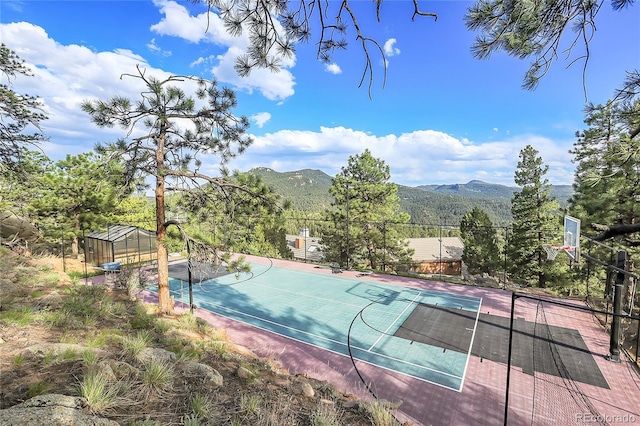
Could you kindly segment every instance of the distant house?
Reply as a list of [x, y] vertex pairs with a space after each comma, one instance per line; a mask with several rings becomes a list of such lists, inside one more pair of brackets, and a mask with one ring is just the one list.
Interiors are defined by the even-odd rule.
[[408, 247], [414, 250], [412, 258], [414, 262], [413, 272], [431, 274], [458, 275], [462, 275], [462, 257], [464, 245], [459, 237], [445, 237], [441, 238], [413, 238], [407, 239]]
[[307, 228], [303, 228], [298, 235], [286, 235], [287, 244], [293, 255], [294, 259], [299, 260], [312, 261], [316, 262], [325, 259], [319, 241], [319, 237], [310, 237], [309, 232]]

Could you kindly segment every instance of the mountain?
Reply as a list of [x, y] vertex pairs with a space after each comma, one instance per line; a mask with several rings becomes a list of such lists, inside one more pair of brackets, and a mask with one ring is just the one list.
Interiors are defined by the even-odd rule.
[[330, 207], [333, 198], [329, 193], [329, 189], [332, 183], [332, 177], [319, 170], [306, 169], [290, 172], [278, 172], [266, 167], [260, 167], [249, 170], [249, 172], [262, 177], [263, 181], [277, 193], [292, 201], [294, 209], [309, 211], [319, 211]]
[[[417, 187], [398, 185], [398, 191], [401, 209], [410, 214], [412, 223], [458, 225], [462, 217], [476, 206], [486, 211], [495, 226], [505, 226], [511, 223], [511, 199], [518, 188], [472, 180], [466, 184], [440, 185], [421, 185]], [[291, 200], [295, 209], [312, 212], [320, 212], [330, 207], [333, 197], [328, 193], [333, 178], [322, 171], [307, 169], [290, 172], [278, 172], [268, 168], [260, 167], [249, 170], [249, 172], [261, 176], [264, 182], [284, 198]], [[552, 195], [556, 197], [562, 206], [566, 206], [568, 200], [572, 194], [572, 187], [568, 185], [552, 186]]]
[[[415, 187], [425, 191], [441, 194], [446, 194], [457, 195], [470, 198], [494, 199], [506, 199], [510, 200], [513, 196], [513, 193], [520, 190], [521, 188], [488, 183], [477, 180], [473, 180], [465, 184], [437, 185], [422, 185]], [[562, 206], [566, 206], [569, 198], [573, 195], [573, 189], [571, 185], [553, 185], [551, 195], [557, 199]]]

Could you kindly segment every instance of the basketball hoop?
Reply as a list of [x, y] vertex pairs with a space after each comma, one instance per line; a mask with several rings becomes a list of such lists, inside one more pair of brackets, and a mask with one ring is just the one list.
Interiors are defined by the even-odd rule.
[[543, 244], [542, 246], [545, 251], [547, 255], [547, 259], [550, 260], [554, 260], [560, 251], [566, 251], [571, 249], [571, 247], [570, 246], [566, 246], [549, 244]]

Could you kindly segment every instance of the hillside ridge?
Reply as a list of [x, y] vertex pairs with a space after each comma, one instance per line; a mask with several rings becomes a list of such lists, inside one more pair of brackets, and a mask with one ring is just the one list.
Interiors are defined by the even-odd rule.
[[[495, 226], [508, 226], [511, 222], [511, 198], [520, 188], [476, 180], [472, 180], [465, 184], [420, 185], [415, 187], [397, 185], [401, 209], [410, 214], [412, 223], [427, 224], [442, 224], [457, 225], [464, 215], [474, 207], [478, 207], [486, 211]], [[264, 182], [285, 199], [291, 200], [295, 209], [310, 212], [321, 212], [331, 207], [334, 198], [328, 193], [333, 178], [321, 170], [315, 169], [304, 169], [286, 172], [279, 172], [267, 167], [257, 167], [248, 172], [261, 176]], [[566, 206], [573, 192], [571, 185], [552, 186], [552, 194], [562, 206]]]

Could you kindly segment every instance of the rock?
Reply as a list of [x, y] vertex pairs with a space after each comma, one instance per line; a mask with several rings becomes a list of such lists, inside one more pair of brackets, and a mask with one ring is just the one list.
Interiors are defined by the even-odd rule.
[[47, 294], [40, 298], [35, 301], [35, 305], [40, 309], [47, 308], [57, 309], [61, 307], [63, 303], [63, 299], [59, 293], [55, 291]]
[[30, 426], [36, 424], [40, 426], [120, 426], [117, 422], [90, 414], [86, 411], [88, 403], [84, 398], [67, 396], [58, 394], [49, 394], [35, 397], [15, 406], [0, 411], [0, 424], [4, 425], [19, 426]]
[[144, 364], [146, 364], [152, 361], [165, 362], [175, 362], [176, 358], [175, 353], [159, 348], [146, 348], [141, 351], [138, 359]]
[[62, 343], [46, 343], [44, 344], [38, 344], [30, 346], [23, 351], [24, 354], [31, 354], [43, 357], [48, 354], [52, 355], [57, 357], [70, 352], [74, 352], [78, 358], [86, 351], [91, 351], [95, 352], [98, 358], [105, 357], [108, 353], [101, 349], [88, 347], [83, 345]]
[[117, 380], [132, 378], [136, 378], [140, 376], [140, 371], [136, 368], [125, 362], [113, 359], [110, 359], [106, 361], [109, 365], [111, 369]]
[[237, 376], [243, 379], [247, 379], [253, 376], [254, 375], [251, 371], [244, 367], [240, 366], [237, 370], [236, 375], [237, 373]]
[[4, 278], [0, 279], [0, 292], [6, 294], [12, 293], [20, 288], [20, 285], [8, 279]]
[[195, 362], [186, 362], [181, 367], [183, 372], [185, 376], [190, 377], [194, 377], [201, 378], [204, 383], [209, 383], [219, 387], [223, 385], [223, 376], [216, 370], [208, 365]]
[[108, 381], [113, 382], [117, 381], [118, 379], [113, 370], [109, 362], [105, 360], [99, 362], [92, 368], [96, 368], [102, 376], [106, 378]]
[[296, 389], [297, 393], [301, 394], [306, 397], [310, 398], [314, 397], [315, 393], [315, 392], [312, 386], [307, 382], [303, 382], [298, 385]]

